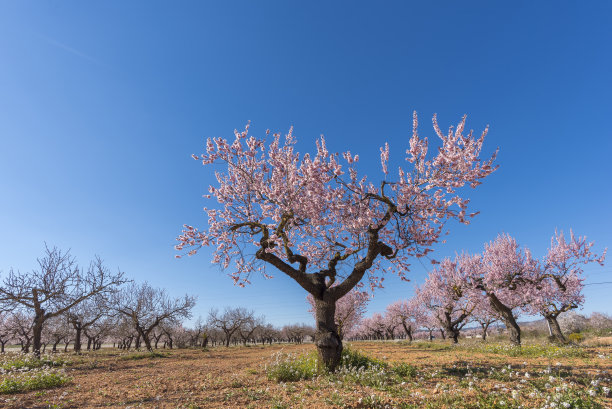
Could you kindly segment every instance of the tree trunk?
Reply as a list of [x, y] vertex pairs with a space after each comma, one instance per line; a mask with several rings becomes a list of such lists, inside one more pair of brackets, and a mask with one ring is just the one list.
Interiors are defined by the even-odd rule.
[[74, 327], [76, 331], [75, 333], [75, 337], [73, 349], [75, 352], [80, 353], [81, 349], [81, 341], [82, 327], [79, 325], [74, 326]]
[[451, 312], [449, 311], [445, 311], [444, 318], [445, 318], [444, 327], [445, 332], [452, 338], [454, 344], [457, 344], [460, 333], [459, 329], [457, 329], [456, 325], [453, 325], [453, 321], [452, 319]]
[[402, 321], [402, 325], [405, 331], [407, 337], [410, 343], [413, 341], [412, 330], [412, 326], [410, 325], [408, 325], [408, 327], [404, 321]]
[[149, 336], [150, 332], [149, 331], [145, 331], [141, 329], [139, 329], [139, 338], [141, 338], [145, 345], [146, 349], [150, 352], [154, 351], [153, 350]]
[[445, 340], [446, 339], [446, 335], [443, 329], [441, 327], [440, 331], [442, 338], [443, 339]]
[[41, 351], [42, 341], [41, 343], [42, 338], [42, 334], [44, 318], [44, 312], [36, 315], [34, 320], [33, 329], [32, 327], [33, 335], [33, 352], [38, 359]]
[[324, 367], [332, 373], [339, 364], [341, 360], [341, 355], [343, 347], [342, 342], [338, 334], [335, 319], [335, 300], [324, 300], [315, 298], [316, 331], [315, 333], [314, 342], [318, 350], [319, 360]]
[[506, 306], [497, 298], [495, 294], [491, 293], [487, 293], [491, 306], [497, 311], [502, 318], [504, 322], [509, 333], [510, 341], [512, 344], [520, 346], [521, 344], [521, 331], [514, 317], [510, 308]]
[[560, 326], [555, 315], [545, 315], [545, 319], [547, 320], [549, 327], [551, 333], [553, 338], [562, 343], [566, 343], [567, 341], [564, 336], [560, 328]]
[[482, 340], [485, 341], [487, 337], [487, 331], [490, 324], [491, 323], [481, 323], [482, 329], [483, 329], [482, 334]]

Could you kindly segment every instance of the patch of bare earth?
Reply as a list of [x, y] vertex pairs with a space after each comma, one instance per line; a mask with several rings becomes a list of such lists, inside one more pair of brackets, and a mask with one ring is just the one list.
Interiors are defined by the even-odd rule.
[[[267, 379], [265, 365], [272, 362], [271, 355], [279, 351], [301, 353], [314, 350], [314, 345], [283, 345], [219, 348], [207, 350], [160, 350], [166, 357], [148, 357], [141, 359], [125, 359], [126, 354], [110, 349], [71, 358], [74, 362], [66, 371], [73, 379], [72, 383], [61, 388], [10, 395], [0, 395], [0, 407], [13, 408], [292, 408], [354, 408], [377, 407], [417, 408], [430, 404], [435, 408], [476, 407], [485, 395], [492, 402], [502, 401], [512, 391], [517, 390], [516, 404], [525, 402], [533, 407], [542, 407], [545, 396], [529, 397], [527, 393], [531, 384], [545, 390], [548, 377], [556, 377], [550, 388], [560, 387], [564, 383], [575, 383], [570, 387], [599, 390], [597, 400], [612, 408], [612, 399], [601, 394], [602, 387], [609, 387], [612, 374], [611, 347], [603, 347], [589, 350], [589, 356], [580, 358], [540, 358], [513, 357], [458, 348], [433, 349], [422, 346], [391, 342], [354, 342], [351, 347], [390, 363], [405, 362], [416, 367], [417, 373], [412, 378], [384, 385], [365, 385], [353, 382], [342, 382], [330, 377], [287, 383], [279, 383]], [[587, 383], [597, 379], [597, 388]]]

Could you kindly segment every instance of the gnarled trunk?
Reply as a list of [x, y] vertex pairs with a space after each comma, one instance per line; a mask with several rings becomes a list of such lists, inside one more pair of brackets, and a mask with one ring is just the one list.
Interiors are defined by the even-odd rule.
[[317, 347], [319, 360], [324, 367], [332, 373], [340, 363], [343, 346], [337, 331], [337, 327], [335, 321], [335, 300], [327, 300], [315, 298], [316, 333], [315, 333], [314, 342]]
[[495, 294], [491, 293], [487, 293], [491, 306], [497, 311], [502, 318], [504, 322], [509, 333], [510, 342], [516, 345], [521, 346], [521, 331], [515, 319], [511, 309], [505, 305], [497, 298]]
[[487, 337], [487, 331], [490, 324], [490, 323], [486, 322], [488, 323], [481, 323], [482, 331], [482, 340], [485, 341]]
[[74, 342], [73, 349], [75, 352], [80, 353], [81, 349], [82, 342], [81, 341], [82, 327], [79, 322], [78, 324], [73, 324], [73, 326], [75, 330], [75, 338]]
[[556, 315], [552, 314], [549, 314], [544, 316], [547, 321], [549, 328], [551, 336], [557, 341], [562, 343], [566, 343], [567, 341], [562, 332], [559, 325]]
[[42, 342], [42, 334], [44, 318], [44, 311], [40, 312], [42, 313], [37, 313], [34, 319], [34, 323], [32, 328], [33, 338], [32, 346], [33, 352], [36, 357], [40, 357]]
[[402, 325], [406, 334], [406, 336], [411, 344], [412, 340], [413, 342], [412, 330], [412, 326], [410, 325], [405, 325], [407, 324], [403, 321], [402, 320]]

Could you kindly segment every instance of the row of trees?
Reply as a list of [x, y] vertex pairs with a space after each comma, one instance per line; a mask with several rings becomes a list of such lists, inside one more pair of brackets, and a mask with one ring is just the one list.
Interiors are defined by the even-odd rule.
[[[64, 351], [68, 351], [69, 344], [76, 353], [83, 349], [82, 340], [87, 340], [87, 350], [97, 350], [105, 343], [112, 343], [114, 347], [128, 350], [132, 348], [139, 349], [143, 347], [150, 350], [158, 348], [224, 346], [243, 344], [271, 344], [275, 342], [284, 342], [301, 343], [314, 337], [314, 328], [305, 324], [284, 325], [281, 329], [265, 322], [264, 317], [256, 317], [253, 311], [242, 308], [226, 308], [221, 314], [216, 310], [211, 311], [207, 320], [197, 319], [192, 326], [185, 326], [177, 315], [169, 319], [162, 319], [158, 325], [153, 326], [147, 323], [147, 329], [143, 330], [144, 317], [140, 317], [136, 322], [125, 314], [113, 313], [113, 309], [106, 309], [103, 314], [98, 310], [87, 310], [83, 307], [83, 316], [75, 312], [61, 316], [53, 317], [46, 322], [41, 337], [41, 352], [45, 352], [47, 346], [54, 353], [62, 346]], [[32, 348], [33, 332], [32, 317], [21, 311], [0, 314], [0, 352], [4, 352], [6, 344], [19, 344], [23, 352], [30, 352]]]
[[361, 321], [350, 335], [356, 338], [392, 338], [397, 331], [401, 331], [410, 340], [415, 330], [427, 330], [431, 339], [435, 330], [439, 329], [443, 337], [447, 336], [457, 342], [461, 330], [469, 323], [478, 323], [482, 328], [482, 337], [486, 338], [487, 330], [491, 324], [497, 321], [503, 322], [512, 343], [521, 345], [521, 329], [516, 319], [521, 315], [538, 315], [546, 320], [551, 336], [562, 343], [566, 341], [558, 321], [559, 315], [578, 308], [584, 303], [582, 266], [591, 263], [603, 264], [606, 254], [598, 255], [592, 251], [593, 244], [582, 237], [577, 237], [572, 233], [568, 239], [561, 233], [555, 232], [546, 255], [540, 259], [534, 258], [529, 249], [520, 247], [516, 240], [508, 235], [501, 235], [486, 245], [483, 253], [477, 255], [461, 254], [452, 259], [444, 259], [439, 266], [431, 271], [424, 284], [419, 287], [412, 299], [399, 301], [388, 306], [384, 314], [376, 314]]
[[37, 260], [38, 266], [33, 271], [25, 273], [11, 269], [0, 284], [0, 342], [2, 346], [11, 340], [16, 340], [26, 352], [31, 349], [37, 357], [48, 342], [52, 343], [54, 351], [58, 344], [69, 339], [73, 339], [75, 351], [80, 351], [83, 337], [87, 338], [88, 348], [98, 348], [104, 339], [119, 328], [131, 328], [136, 335], [137, 344], [143, 343], [150, 351], [154, 331], [162, 325], [173, 325], [190, 316], [197, 298], [190, 296], [171, 298], [165, 290], [152, 287], [147, 283], [137, 284], [127, 279], [122, 271], [111, 272], [97, 256], [86, 269], [78, 265], [69, 251], [46, 247], [44, 256]]
[[122, 272], [112, 273], [98, 257], [86, 268], [81, 268], [68, 251], [46, 247], [44, 256], [38, 259], [38, 268], [31, 272], [24, 273], [11, 269], [0, 285], [0, 348], [3, 353], [7, 343], [19, 344], [24, 352], [33, 352], [38, 356], [49, 346], [52, 351], [57, 351], [58, 346], [63, 344], [66, 351], [71, 343], [75, 352], [80, 352], [86, 340], [88, 350], [100, 348], [103, 342], [112, 342], [118, 349], [143, 348], [150, 350], [160, 347], [193, 346], [256, 342], [301, 342], [314, 336], [314, 329], [306, 325], [289, 325], [278, 329], [245, 308], [227, 308], [222, 312], [212, 309], [206, 321], [198, 319], [192, 328], [184, 327], [183, 321], [191, 317], [196, 298], [192, 296], [172, 297], [163, 289], [153, 287], [147, 283], [136, 283], [126, 279]]

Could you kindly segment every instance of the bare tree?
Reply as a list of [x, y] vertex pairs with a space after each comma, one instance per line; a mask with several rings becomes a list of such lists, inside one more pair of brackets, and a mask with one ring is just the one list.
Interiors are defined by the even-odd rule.
[[291, 342], [299, 344], [303, 343], [306, 337], [314, 337], [315, 333], [315, 329], [305, 324], [295, 324], [293, 325], [287, 325], [282, 328], [281, 333], [283, 337], [288, 341], [286, 342]]
[[33, 322], [32, 317], [22, 311], [17, 310], [10, 315], [8, 325], [13, 337], [20, 343], [22, 352], [29, 353], [33, 338], [32, 327]]
[[57, 347], [60, 343], [65, 341], [70, 338], [71, 332], [72, 327], [64, 316], [56, 316], [48, 320], [45, 326], [43, 333], [45, 334], [44, 336], [52, 346], [52, 352], [57, 352]]
[[164, 289], [154, 288], [145, 282], [141, 284], [131, 284], [115, 295], [114, 304], [116, 311], [125, 316], [131, 323], [141, 341], [145, 343], [147, 350], [152, 351], [151, 339], [152, 331], [165, 321], [177, 320], [181, 318], [189, 318], [191, 315], [191, 311], [195, 304], [196, 298], [191, 296], [186, 295], [183, 297], [171, 298]]
[[249, 340], [252, 340], [254, 334], [258, 329], [264, 325], [265, 320], [264, 316], [258, 317], [251, 316], [249, 319], [245, 320], [245, 322], [240, 326], [238, 330], [238, 334], [242, 341], [245, 346]]
[[228, 347], [232, 338], [240, 329], [243, 326], [249, 321], [254, 319], [254, 312], [242, 307], [234, 308], [226, 307], [223, 313], [221, 314], [215, 309], [211, 310], [209, 314], [208, 321], [209, 325], [222, 331], [225, 336], [225, 346]]
[[129, 319], [122, 315], [117, 316], [117, 322], [115, 326], [111, 331], [111, 335], [116, 341], [117, 348], [124, 350], [129, 350], [136, 335], [135, 331]]
[[0, 353], [5, 353], [5, 346], [8, 341], [12, 338], [12, 329], [10, 324], [10, 320], [8, 314], [0, 311]]
[[122, 272], [112, 273], [104, 266], [102, 261], [99, 257], [95, 258], [86, 271], [79, 268], [75, 260], [68, 251], [64, 252], [55, 247], [51, 249], [46, 246], [45, 255], [41, 258], [37, 259], [39, 267], [30, 273], [22, 273], [11, 269], [0, 287], [0, 303], [8, 308], [24, 308], [33, 314], [32, 330], [33, 334], [33, 350], [36, 355], [40, 356], [42, 330], [46, 321], [51, 318], [63, 314], [94, 295], [112, 293], [120, 285], [126, 282]]
[[116, 326], [118, 321], [116, 317], [112, 316], [104, 316], [93, 324], [87, 327], [83, 332], [88, 339], [87, 350], [97, 350], [101, 348], [102, 342], [106, 339], [112, 334], [113, 330]]
[[271, 345], [274, 340], [278, 340], [280, 337], [280, 331], [271, 324], [268, 324], [261, 326], [257, 329], [256, 333], [256, 337], [258, 341], [262, 343], [262, 345], [267, 342]]
[[[75, 330], [74, 349], [77, 353], [81, 351], [82, 343], [82, 338], [83, 332], [85, 332], [100, 319], [109, 313], [110, 309], [108, 301], [109, 299], [105, 295], [99, 294], [86, 300], [66, 312], [66, 316], [68, 321]], [[90, 346], [91, 341], [89, 341], [88, 350]]]

